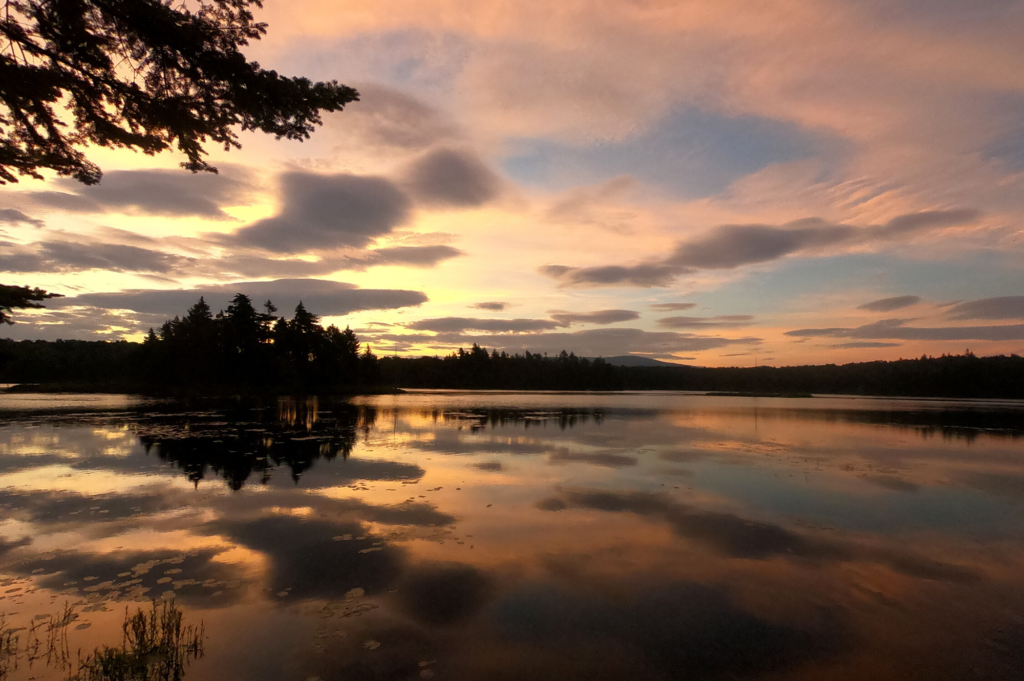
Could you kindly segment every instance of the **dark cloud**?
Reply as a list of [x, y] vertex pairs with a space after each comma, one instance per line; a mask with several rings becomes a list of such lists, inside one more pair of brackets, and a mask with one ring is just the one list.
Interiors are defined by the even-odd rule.
[[0, 559], [8, 553], [18, 548], [30, 545], [32, 542], [31, 538], [26, 536], [18, 540], [9, 540], [3, 537], [0, 537]]
[[490, 311], [504, 311], [509, 305], [510, 303], [498, 301], [488, 301], [474, 304], [469, 306], [470, 308], [487, 310]]
[[36, 203], [64, 210], [84, 212], [123, 211], [154, 215], [175, 216], [194, 215], [209, 218], [221, 219], [230, 218], [221, 208], [243, 203], [254, 188], [248, 171], [236, 166], [226, 166], [217, 174], [204, 173], [194, 174], [179, 170], [118, 170], [106, 172], [100, 184], [86, 188], [73, 180], [63, 179], [55, 181], [66, 191], [62, 192], [33, 192], [29, 194]]
[[368, 252], [367, 257], [368, 266], [397, 265], [402, 265], [418, 267], [433, 267], [442, 261], [463, 255], [463, 251], [447, 245], [432, 245], [428, 246], [400, 246], [380, 248]]
[[373, 240], [388, 233], [407, 219], [412, 204], [405, 193], [387, 179], [347, 174], [329, 175], [291, 171], [280, 177], [280, 211], [278, 215], [257, 222], [241, 229], [226, 238], [229, 243], [242, 244], [282, 253], [297, 253], [320, 249], [347, 247], [365, 247]]
[[446, 317], [442, 318], [420, 320], [406, 325], [409, 329], [445, 333], [459, 332], [469, 330], [497, 332], [530, 332], [554, 329], [564, 325], [552, 320], [532, 319], [481, 319], [461, 317]]
[[0, 255], [0, 271], [11, 272], [69, 272], [98, 269], [107, 271], [169, 273], [194, 264], [194, 259], [161, 251], [120, 244], [100, 243], [79, 243], [62, 241], [35, 244], [35, 250], [29, 247], [17, 248]]
[[711, 317], [700, 317], [678, 316], [658, 319], [658, 325], [669, 328], [731, 328], [749, 326], [753, 319], [753, 315], [723, 315]]
[[658, 311], [662, 311], [666, 312], [671, 311], [684, 311], [692, 309], [698, 305], [696, 303], [682, 302], [676, 302], [674, 303], [659, 303], [650, 305], [651, 308]]
[[32, 218], [19, 210], [7, 208], [8, 209], [0, 209], [0, 223], [17, 224], [21, 223], [25, 224], [29, 224], [35, 227], [41, 227], [44, 223], [40, 220]]
[[1024, 340], [1024, 324], [996, 326], [950, 327], [909, 327], [904, 325], [911, 320], [903, 319], [887, 319], [853, 328], [845, 328], [841, 327], [801, 329], [785, 332], [785, 335], [797, 337], [823, 337], [860, 339], [956, 341], [965, 340], [997, 341], [1016, 340]]
[[134, 290], [112, 293], [92, 293], [59, 299], [48, 303], [53, 308], [79, 306], [109, 309], [124, 309], [170, 317], [181, 314], [202, 295], [214, 310], [225, 308], [235, 293], [244, 293], [259, 302], [269, 299], [274, 301], [282, 312], [289, 312], [300, 300], [314, 313], [324, 315], [343, 315], [362, 310], [389, 309], [420, 305], [428, 300], [423, 293], [408, 290], [360, 289], [351, 284], [317, 279], [282, 279], [276, 281], [236, 283], [175, 290]]
[[431, 151], [412, 164], [405, 174], [405, 185], [413, 196], [422, 203], [446, 206], [465, 207], [480, 206], [496, 197], [501, 187], [500, 179], [473, 154], [464, 150], [444, 148]]
[[439, 141], [459, 136], [457, 128], [435, 109], [408, 95], [376, 84], [359, 84], [360, 101], [347, 108], [338, 124], [362, 137], [374, 147], [391, 147], [403, 149], [424, 149]]
[[971, 223], [981, 214], [973, 210], [951, 210], [947, 211], [928, 211], [900, 216], [882, 225], [858, 226], [831, 223], [818, 218], [809, 218], [778, 226], [756, 224], [744, 225], [721, 225], [698, 237], [678, 244], [668, 257], [631, 266], [607, 266], [579, 268], [560, 265], [547, 265], [540, 268], [542, 274], [560, 280], [563, 286], [590, 286], [613, 285], [645, 287], [666, 286], [676, 277], [694, 271], [712, 269], [732, 269], [746, 265], [772, 261], [793, 254], [811, 251], [840, 244], [856, 244], [889, 241], [917, 232]]
[[857, 309], [879, 312], [887, 312], [911, 306], [921, 301], [920, 296], [905, 295], [877, 300], [860, 305]]
[[542, 274], [560, 280], [563, 286], [592, 285], [613, 285], [632, 286], [645, 288], [667, 286], [678, 276], [688, 270], [670, 264], [654, 262], [630, 266], [606, 266], [577, 268], [559, 265], [545, 265], [538, 269]]
[[980, 319], [1024, 319], [1024, 296], [1002, 296], [958, 303], [947, 310], [946, 313], [950, 318], [959, 320]]
[[583, 313], [553, 312], [550, 316], [562, 326], [569, 326], [574, 323], [596, 324], [603, 325], [634, 320], [640, 317], [636, 311], [616, 309], [610, 309]]

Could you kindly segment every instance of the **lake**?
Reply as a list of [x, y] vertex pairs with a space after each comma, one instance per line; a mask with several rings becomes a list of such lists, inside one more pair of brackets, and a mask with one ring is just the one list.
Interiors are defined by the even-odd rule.
[[824, 397], [805, 399], [715, 397], [675, 393], [597, 394], [432, 391], [334, 401], [307, 399], [167, 402], [109, 395], [0, 395], [0, 680], [67, 679], [96, 648], [123, 646], [122, 622], [139, 609], [180, 615], [202, 648], [153, 653], [143, 663], [162, 664], [178, 652], [187, 680], [530, 679], [1024, 679], [1024, 403]]

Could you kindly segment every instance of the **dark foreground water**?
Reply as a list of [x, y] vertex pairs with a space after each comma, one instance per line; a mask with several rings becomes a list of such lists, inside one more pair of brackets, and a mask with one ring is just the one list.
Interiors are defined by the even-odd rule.
[[438, 393], [360, 398], [347, 403], [283, 400], [277, 403], [145, 403], [126, 397], [0, 396], [0, 679], [65, 679], [97, 646], [120, 646], [125, 615], [172, 599], [187, 624], [203, 625], [204, 652], [185, 669], [187, 680], [530, 679], [1024, 679], [1024, 405], [1004, 403], [850, 399], [768, 399], [659, 394]]

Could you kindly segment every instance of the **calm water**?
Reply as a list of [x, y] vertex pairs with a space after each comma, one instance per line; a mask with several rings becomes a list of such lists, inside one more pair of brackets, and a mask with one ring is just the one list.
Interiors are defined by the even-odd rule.
[[105, 396], [0, 396], [0, 631], [0, 679], [64, 679], [78, 652], [121, 643], [125, 610], [172, 598], [187, 622], [205, 627], [205, 654], [187, 669], [187, 680], [526, 679], [1024, 679], [1024, 406], [1019, 403], [846, 399], [721, 398], [675, 394], [609, 395], [430, 392], [329, 403], [306, 400], [258, 404], [198, 402], [182, 405]]

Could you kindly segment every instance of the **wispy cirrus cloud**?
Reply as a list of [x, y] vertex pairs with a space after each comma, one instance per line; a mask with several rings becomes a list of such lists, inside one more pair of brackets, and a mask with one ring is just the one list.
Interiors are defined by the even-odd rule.
[[949, 318], [957, 320], [986, 319], [1024, 319], [1024, 296], [1001, 296], [958, 303], [947, 310], [946, 314]]
[[197, 216], [209, 219], [230, 219], [223, 209], [229, 206], [245, 203], [257, 188], [251, 173], [241, 166], [224, 166], [218, 174], [201, 173], [193, 174], [176, 170], [149, 169], [129, 170], [113, 170], [105, 173], [100, 184], [87, 187], [71, 179], [54, 180], [61, 191], [47, 190], [27, 193], [28, 198], [38, 205], [74, 212], [98, 213], [110, 211], [174, 217]]
[[873, 301], [860, 305], [857, 309], [879, 312], [887, 312], [912, 306], [921, 301], [920, 296], [910, 295], [891, 297]]
[[723, 270], [772, 261], [791, 255], [808, 253], [841, 245], [875, 244], [892, 241], [921, 232], [947, 228], [971, 223], [981, 215], [979, 211], [967, 209], [943, 211], [928, 211], [902, 215], [880, 225], [856, 226], [830, 222], [817, 218], [809, 218], [778, 226], [753, 224], [743, 225], [722, 225], [701, 236], [679, 243], [670, 255], [664, 258], [634, 265], [614, 265], [591, 267], [576, 267], [560, 265], [544, 265], [539, 272], [559, 281], [562, 286], [628, 286], [647, 287], [666, 286], [679, 275], [702, 270]]
[[27, 224], [36, 227], [40, 227], [44, 224], [42, 220], [36, 219], [29, 216], [19, 210], [8, 208], [0, 209], [0, 223], [15, 224]]
[[566, 327], [576, 324], [590, 324], [605, 325], [637, 319], [640, 314], [629, 310], [596, 310], [598, 311], [573, 313], [558, 311], [553, 311], [550, 319], [505, 319], [458, 317], [449, 317], [419, 320], [406, 325], [410, 330], [429, 331], [440, 333], [448, 333], [470, 331], [484, 331], [500, 333], [530, 333]]
[[317, 279], [280, 279], [272, 281], [251, 281], [168, 290], [144, 289], [105, 293], [88, 293], [54, 300], [48, 303], [48, 308], [88, 307], [112, 310], [125, 310], [168, 317], [180, 314], [203, 296], [213, 309], [224, 308], [236, 293], [244, 293], [259, 302], [270, 299], [283, 311], [288, 311], [301, 301], [314, 313], [324, 315], [345, 315], [356, 311], [394, 309], [420, 305], [429, 299], [419, 291], [382, 289], [362, 289], [353, 284]]
[[667, 328], [733, 328], [753, 325], [754, 316], [750, 315], [718, 315], [720, 316], [706, 317], [676, 316], [658, 319], [658, 325]]
[[988, 326], [946, 327], [914, 327], [905, 325], [912, 320], [904, 319], [887, 319], [853, 328], [841, 327], [799, 329], [785, 332], [785, 335], [793, 337], [820, 337], [877, 340], [959, 341], [963, 340], [994, 341], [1024, 340], [1024, 324]]

